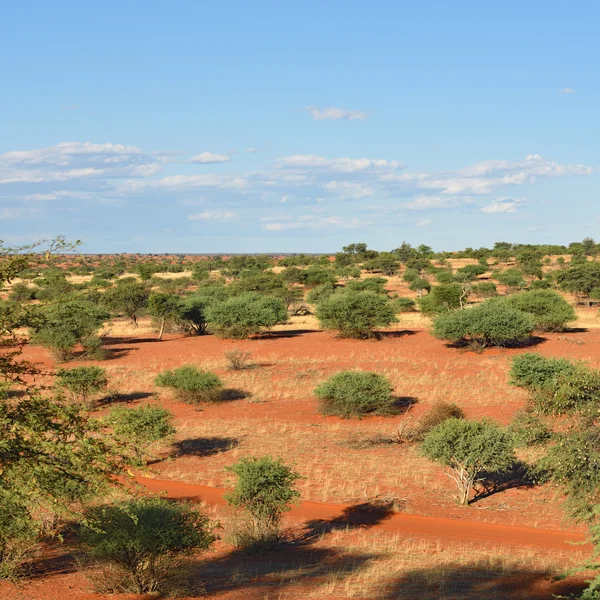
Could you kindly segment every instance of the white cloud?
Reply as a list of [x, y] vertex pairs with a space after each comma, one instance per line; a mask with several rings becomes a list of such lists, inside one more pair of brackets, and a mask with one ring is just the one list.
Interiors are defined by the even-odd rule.
[[571, 88], [567, 87], [560, 89], [559, 92], [561, 94], [574, 94], [575, 92], [575, 90]]
[[260, 220], [264, 223], [263, 228], [267, 231], [281, 231], [303, 229], [320, 230], [334, 228], [356, 228], [367, 223], [356, 218], [349, 219], [336, 216], [304, 215], [298, 217], [284, 216], [265, 217]]
[[50, 147], [21, 151], [11, 151], [0, 155], [0, 184], [52, 182], [91, 178], [150, 177], [160, 170], [161, 157], [144, 153], [136, 147], [109, 143], [101, 144], [74, 142], [65, 142]]
[[331, 193], [341, 198], [348, 198], [361, 199], [367, 197], [375, 196], [374, 190], [364, 184], [355, 182], [339, 181], [334, 180], [325, 184], [323, 187]]
[[383, 159], [372, 159], [362, 158], [358, 159], [344, 158], [339, 158], [329, 159], [316, 155], [294, 155], [277, 159], [276, 164], [281, 167], [292, 168], [323, 169], [340, 172], [350, 172], [389, 168], [394, 169], [402, 168], [402, 164], [398, 161], [390, 161]]
[[489, 214], [493, 214], [514, 213], [520, 205], [526, 203], [526, 199], [513, 199], [506, 197], [501, 197], [496, 199], [491, 203], [481, 208], [481, 211]]
[[259, 151], [256, 149], [257, 148], [251, 147], [244, 150], [248, 153], [256, 153]]
[[230, 162], [231, 160], [230, 156], [225, 154], [220, 154], [208, 152], [204, 152], [189, 159], [189, 163], [208, 164]]
[[213, 211], [206, 211], [201, 213], [190, 215], [188, 216], [188, 220], [227, 220], [235, 218], [238, 214], [232, 211], [222, 210], [215, 210]]
[[433, 222], [432, 221], [431, 219], [424, 219], [422, 220], [421, 220], [416, 223], [417, 227], [424, 227], [429, 225]]
[[314, 106], [308, 106], [304, 108], [311, 115], [314, 120], [365, 120], [367, 115], [364, 112], [356, 110], [349, 110], [333, 107], [322, 108]]

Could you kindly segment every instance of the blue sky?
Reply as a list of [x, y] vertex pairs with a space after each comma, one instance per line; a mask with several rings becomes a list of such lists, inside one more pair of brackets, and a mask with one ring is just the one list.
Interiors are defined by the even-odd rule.
[[58, 234], [83, 239], [87, 252], [330, 252], [352, 241], [364, 241], [377, 250], [390, 250], [402, 242], [425, 243], [439, 250], [489, 245], [498, 240], [540, 243], [565, 243], [595, 235], [600, 221], [600, 153], [599, 2], [481, 2], [235, 1], [214, 3], [181, 1], [23, 2], [4, 5], [0, 26], [1, 74], [0, 115], [0, 238], [15, 244]]

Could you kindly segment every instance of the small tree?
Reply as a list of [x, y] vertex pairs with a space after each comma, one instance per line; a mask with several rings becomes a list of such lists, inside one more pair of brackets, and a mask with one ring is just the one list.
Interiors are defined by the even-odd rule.
[[147, 306], [150, 292], [145, 284], [132, 280], [125, 280], [120, 282], [114, 287], [107, 289], [103, 296], [103, 303], [112, 311], [123, 314], [131, 320], [136, 327], [138, 326], [138, 318], [143, 313]]
[[208, 306], [205, 313], [210, 329], [223, 338], [240, 339], [246, 339], [251, 335], [261, 333], [278, 324], [287, 322], [288, 318], [287, 309], [281, 300], [255, 293], [246, 293]]
[[173, 435], [176, 431], [172, 424], [173, 416], [171, 412], [159, 406], [148, 405], [135, 408], [117, 407], [110, 411], [106, 421], [112, 429], [116, 438], [124, 444], [132, 448], [135, 464], [140, 465], [144, 464], [144, 457], [147, 453], [147, 446]]
[[541, 289], [523, 292], [512, 296], [506, 300], [510, 305], [534, 317], [536, 324], [536, 329], [540, 331], [563, 331], [567, 323], [577, 319], [575, 312], [568, 302], [559, 294], [551, 290]]
[[417, 277], [410, 282], [409, 289], [413, 291], [417, 292], [418, 296], [422, 297], [424, 291], [429, 292], [432, 287], [430, 283], [427, 279], [421, 277]]
[[169, 580], [182, 566], [182, 560], [196, 550], [207, 550], [215, 540], [208, 518], [186, 504], [174, 503], [160, 497], [144, 497], [90, 509], [87, 514], [87, 525], [81, 528], [78, 535], [90, 558], [102, 564], [116, 567], [118, 571], [113, 583], [109, 581], [104, 592], [115, 593], [131, 592], [139, 594], [167, 591]]
[[449, 468], [449, 477], [455, 481], [459, 492], [458, 501], [460, 505], [469, 505], [472, 488], [481, 480], [484, 473], [500, 473], [508, 471], [514, 465], [515, 457], [510, 436], [490, 420], [474, 421], [452, 418], [444, 421], [427, 434], [421, 446], [423, 454], [430, 459]]
[[90, 399], [95, 395], [107, 389], [108, 379], [106, 375], [106, 370], [97, 366], [83, 366], [70, 369], [59, 369], [56, 373], [56, 385], [67, 390], [87, 408], [90, 408]]
[[395, 399], [392, 393], [394, 388], [385, 376], [370, 372], [358, 371], [344, 371], [336, 374], [315, 389], [315, 395], [321, 399], [321, 405], [320, 409], [323, 414], [339, 416], [343, 418], [359, 417], [369, 414], [394, 414], [395, 410]]
[[95, 304], [84, 299], [73, 299], [59, 302], [42, 308], [33, 327], [32, 342], [48, 348], [58, 361], [64, 362], [71, 358], [77, 346], [81, 345], [85, 353], [94, 358], [103, 358], [102, 343], [96, 332], [107, 319], [109, 315]]
[[172, 294], [168, 294], [159, 292], [153, 292], [148, 299], [148, 312], [153, 319], [158, 322], [159, 328], [158, 340], [161, 341], [163, 336], [166, 324], [169, 322], [173, 323], [180, 319], [183, 311], [183, 305], [182, 301], [179, 297]]
[[474, 307], [439, 315], [434, 321], [433, 333], [435, 337], [455, 343], [466, 343], [477, 349], [482, 349], [488, 346], [508, 346], [518, 344], [529, 340], [535, 327], [535, 321], [533, 317], [509, 305], [505, 301], [498, 299], [490, 299]]
[[226, 469], [238, 477], [234, 490], [225, 496], [227, 502], [231, 505], [245, 510], [249, 517], [251, 527], [249, 539], [241, 540], [244, 544], [271, 545], [279, 540], [279, 527], [283, 513], [290, 511], [292, 503], [300, 496], [294, 485], [301, 478], [300, 474], [286, 464], [280, 459], [275, 459], [269, 456], [243, 458], [236, 464]]
[[566, 291], [573, 293], [586, 302], [589, 307], [590, 301], [590, 294], [594, 288], [600, 287], [600, 264], [595, 262], [589, 262], [585, 261], [577, 264], [572, 264], [568, 269], [563, 271], [558, 274], [557, 280], [561, 288]]
[[388, 326], [397, 321], [393, 305], [389, 299], [379, 294], [371, 292], [355, 292], [349, 291], [344, 293], [334, 294], [317, 305], [316, 315], [323, 327], [339, 331], [340, 336], [361, 339], [373, 337], [375, 328]]
[[221, 399], [223, 390], [223, 382], [215, 373], [208, 371], [204, 371], [192, 365], [188, 365], [172, 370], [168, 370], [161, 373], [155, 378], [155, 384], [160, 387], [165, 387], [173, 389], [178, 399], [184, 402], [194, 404], [202, 402], [213, 402]]

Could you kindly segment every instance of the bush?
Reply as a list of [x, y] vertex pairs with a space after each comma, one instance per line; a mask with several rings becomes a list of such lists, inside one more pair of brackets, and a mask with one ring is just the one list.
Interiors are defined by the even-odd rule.
[[287, 310], [282, 301], [276, 298], [265, 296], [255, 293], [247, 293], [210, 305], [206, 309], [206, 316], [210, 329], [222, 338], [245, 339], [254, 334], [262, 333], [275, 325], [287, 322], [288, 318]]
[[59, 369], [56, 374], [56, 383], [58, 387], [66, 389], [76, 398], [89, 408], [89, 402], [90, 398], [106, 389], [108, 382], [105, 369], [97, 366], [84, 366], [71, 369]]
[[389, 415], [395, 412], [395, 399], [392, 393], [394, 388], [385, 376], [370, 372], [358, 371], [344, 371], [336, 374], [315, 389], [315, 395], [321, 399], [320, 409], [323, 414], [339, 416], [343, 418], [360, 417], [369, 414], [380, 414]]
[[410, 298], [404, 297], [399, 297], [394, 299], [392, 303], [395, 311], [400, 313], [407, 312], [414, 312], [416, 304], [414, 300]]
[[316, 315], [321, 324], [325, 328], [337, 330], [342, 337], [347, 337], [361, 339], [373, 337], [375, 328], [388, 326], [397, 321], [393, 305], [389, 299], [373, 292], [355, 292], [350, 291], [340, 294], [334, 294], [317, 305]]
[[185, 504], [173, 503], [159, 497], [144, 497], [125, 501], [113, 505], [101, 506], [90, 509], [87, 514], [87, 524], [79, 532], [79, 537], [91, 559], [106, 567], [116, 567], [117, 573], [113, 585], [107, 585], [103, 591], [109, 593], [131, 593], [144, 594], [163, 591], [168, 594], [169, 581], [182, 565], [182, 560], [197, 550], [207, 550], [215, 540], [209, 520], [199, 512]]
[[12, 285], [10, 289], [9, 300], [12, 302], [16, 302], [20, 303], [35, 299], [36, 295], [36, 288], [30, 288], [27, 284], [23, 283], [17, 283]]
[[95, 304], [83, 299], [65, 300], [46, 307], [40, 311], [39, 320], [33, 328], [32, 341], [49, 349], [58, 361], [64, 362], [71, 358], [77, 345], [81, 343], [84, 353], [93, 358], [103, 358], [102, 345], [96, 333], [102, 324], [108, 319], [109, 315]]
[[131, 446], [134, 454], [134, 462], [139, 465], [144, 464], [144, 457], [150, 444], [164, 439], [174, 434], [176, 430], [172, 425], [173, 416], [171, 412], [159, 406], [148, 405], [135, 408], [118, 407], [111, 410], [107, 418], [107, 422], [111, 427], [116, 438], [123, 443]]
[[533, 317], [507, 304], [505, 300], [491, 299], [473, 307], [440, 315], [434, 321], [433, 333], [435, 337], [455, 343], [466, 343], [477, 349], [482, 349], [488, 346], [508, 346], [525, 342], [530, 339], [535, 326], [535, 321]]
[[308, 293], [306, 298], [307, 302], [314, 305], [318, 304], [324, 300], [328, 298], [335, 293], [338, 288], [334, 283], [326, 283], [316, 287]]
[[302, 477], [296, 471], [284, 464], [281, 459], [275, 459], [269, 456], [243, 458], [236, 464], [226, 469], [237, 476], [235, 488], [225, 496], [228, 503], [233, 506], [243, 509], [248, 514], [250, 527], [245, 533], [244, 539], [238, 540], [238, 545], [249, 547], [269, 547], [279, 542], [279, 526], [283, 513], [289, 511], [293, 502], [300, 496], [295, 487], [296, 481]]
[[449, 468], [451, 476], [457, 485], [459, 492], [458, 500], [460, 505], [469, 505], [471, 491], [483, 474], [502, 473], [511, 469], [514, 464], [515, 458], [511, 437], [490, 420], [472, 421], [454, 418], [449, 418], [434, 428], [425, 436], [421, 449], [425, 456]]
[[362, 280], [358, 280], [347, 282], [346, 289], [358, 292], [369, 291], [379, 294], [387, 295], [387, 292], [385, 286], [387, 279], [380, 277], [369, 277]]
[[522, 272], [517, 269], [507, 269], [501, 272], [500, 272], [495, 275], [495, 279], [502, 285], [506, 286], [509, 291], [525, 287], [525, 283]]
[[508, 429], [517, 447], [527, 447], [545, 444], [551, 439], [552, 433], [543, 421], [538, 417], [526, 411], [520, 411], [513, 419]]
[[215, 373], [208, 371], [204, 371], [192, 365], [188, 365], [172, 370], [168, 370], [159, 374], [155, 380], [155, 384], [160, 387], [165, 387], [173, 389], [177, 398], [182, 401], [187, 403], [196, 404], [202, 402], [213, 402], [221, 399], [223, 391], [223, 382]]
[[459, 419], [464, 419], [465, 415], [462, 409], [453, 403], [437, 402], [439, 403], [434, 404], [430, 411], [420, 419], [417, 435], [417, 439], [423, 439], [431, 430], [450, 418]]
[[556, 380], [562, 376], [574, 374], [577, 368], [576, 365], [565, 359], [546, 358], [536, 353], [528, 353], [515, 357], [512, 361], [509, 380], [512, 385], [529, 389], [539, 389], [551, 384], [555, 384]]
[[244, 351], [240, 349], [234, 349], [236, 350], [226, 351], [225, 353], [225, 357], [229, 362], [229, 369], [234, 370], [243, 370], [248, 368], [251, 366], [249, 362], [250, 358], [253, 354], [249, 351]]
[[537, 330], [542, 331], [562, 331], [568, 322], [576, 320], [577, 317], [573, 309], [565, 299], [557, 293], [551, 290], [534, 290], [519, 293], [507, 299], [508, 303], [515, 308], [533, 316], [535, 320]]
[[593, 421], [597, 417], [600, 404], [600, 371], [579, 367], [575, 372], [558, 378], [552, 387], [548, 386], [535, 392], [530, 399], [535, 410], [543, 414], [559, 415], [576, 412]]
[[421, 311], [424, 315], [430, 316], [460, 308], [462, 301], [466, 299], [466, 295], [463, 290], [461, 285], [457, 283], [434, 286], [429, 294], [418, 301], [419, 307]]
[[439, 284], [450, 284], [456, 281], [451, 271], [443, 270], [438, 272], [435, 276], [436, 280]]
[[473, 294], [479, 297], [486, 298], [491, 298], [497, 296], [497, 289], [496, 285], [492, 282], [480, 282], [482, 283], [473, 284], [471, 287]]

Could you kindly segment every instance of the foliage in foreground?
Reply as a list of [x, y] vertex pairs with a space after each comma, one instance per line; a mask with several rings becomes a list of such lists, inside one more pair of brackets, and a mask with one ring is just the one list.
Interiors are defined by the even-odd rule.
[[91, 408], [90, 401], [95, 395], [107, 389], [108, 379], [106, 375], [106, 370], [97, 366], [83, 366], [70, 369], [61, 369], [57, 370], [55, 384], [60, 388], [66, 389], [76, 400], [80, 401], [85, 408]]
[[111, 426], [114, 436], [125, 445], [132, 449], [135, 463], [139, 465], [144, 463], [144, 458], [148, 453], [148, 446], [175, 434], [175, 429], [172, 424], [173, 416], [171, 412], [161, 407], [153, 405], [148, 405], [135, 408], [118, 407], [111, 410], [107, 418], [107, 423]]
[[186, 504], [174, 503], [160, 497], [146, 497], [93, 508], [86, 513], [86, 525], [79, 530], [79, 538], [87, 550], [88, 557], [105, 568], [112, 566], [117, 568], [112, 582], [105, 582], [105, 593], [134, 593], [143, 594], [168, 590], [169, 581], [177, 570], [183, 566], [183, 559], [195, 551], [208, 549], [215, 540], [208, 518]]

